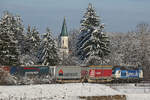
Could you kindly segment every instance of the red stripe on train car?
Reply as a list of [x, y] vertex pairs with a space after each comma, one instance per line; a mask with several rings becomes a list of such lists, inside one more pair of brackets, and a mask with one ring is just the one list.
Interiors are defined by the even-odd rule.
[[28, 70], [39, 70], [37, 71], [41, 70], [37, 68], [32, 68], [26, 67], [23, 69]]

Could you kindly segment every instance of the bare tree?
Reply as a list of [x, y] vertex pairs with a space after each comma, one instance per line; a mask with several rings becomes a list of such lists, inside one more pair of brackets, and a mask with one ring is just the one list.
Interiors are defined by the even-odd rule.
[[144, 72], [144, 76], [147, 80], [148, 77], [150, 80], [150, 77], [147, 76], [150, 76], [149, 72], [150, 70], [150, 66], [149, 68], [150, 64], [150, 41], [149, 43], [150, 39], [150, 26], [149, 25], [145, 23], [140, 23], [142, 24], [138, 24], [137, 26], [137, 30], [136, 34], [137, 32], [137, 37], [140, 42], [140, 46], [139, 59], [140, 65], [143, 66]]

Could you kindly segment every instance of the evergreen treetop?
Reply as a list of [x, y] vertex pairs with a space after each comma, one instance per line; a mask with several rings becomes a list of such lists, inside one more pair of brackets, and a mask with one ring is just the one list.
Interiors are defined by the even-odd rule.
[[89, 5], [85, 14], [84, 15], [82, 20], [81, 21], [81, 27], [84, 28], [95, 27], [100, 25], [100, 20], [98, 15], [97, 17], [95, 10], [90, 2]]
[[52, 38], [52, 34], [49, 28], [46, 29], [46, 34], [44, 34], [42, 40], [39, 50], [38, 54], [39, 62], [40, 64], [45, 65], [52, 65], [50, 66], [57, 65], [59, 63], [58, 50], [56, 46], [56, 43], [53, 37]]
[[77, 49], [77, 56], [79, 56], [79, 58], [85, 62], [87, 63], [85, 64], [100, 64], [100, 61], [103, 60], [104, 56], [106, 56], [110, 53], [109, 48], [109, 41], [107, 36], [103, 32], [104, 25], [101, 24], [100, 21], [99, 17], [97, 16], [95, 11], [93, 7], [92, 8], [92, 4], [89, 4], [89, 5], [85, 14], [83, 17], [83, 21], [82, 19], [81, 22], [80, 34], [78, 38], [77, 47], [76, 45]]

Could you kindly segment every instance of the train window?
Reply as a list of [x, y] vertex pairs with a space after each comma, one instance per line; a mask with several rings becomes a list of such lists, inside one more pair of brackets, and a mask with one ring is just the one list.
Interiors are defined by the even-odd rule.
[[121, 76], [126, 76], [126, 74], [127, 73], [123, 72], [122, 71]]

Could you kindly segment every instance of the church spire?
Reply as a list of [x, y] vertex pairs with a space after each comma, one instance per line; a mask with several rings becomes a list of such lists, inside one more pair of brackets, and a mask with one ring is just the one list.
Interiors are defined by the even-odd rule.
[[63, 24], [60, 36], [68, 36], [67, 28], [66, 23], [65, 16], [64, 19]]

